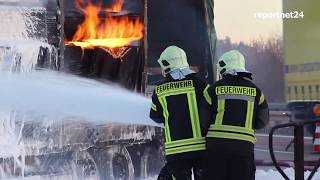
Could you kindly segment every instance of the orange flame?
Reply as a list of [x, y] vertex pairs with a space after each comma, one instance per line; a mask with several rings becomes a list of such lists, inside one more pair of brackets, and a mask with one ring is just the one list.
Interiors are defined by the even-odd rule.
[[90, 1], [86, 0], [76, 0], [76, 7], [84, 13], [85, 18], [84, 22], [77, 27], [77, 30], [73, 37], [71, 41], [67, 41], [65, 45], [70, 45], [79, 46], [83, 48], [89, 48], [100, 47], [110, 50], [107, 52], [118, 52], [117, 48], [122, 48], [129, 45], [133, 42], [139, 40], [143, 38], [143, 32], [144, 26], [140, 19], [141, 18], [131, 18], [128, 16], [122, 16], [116, 17], [108, 16], [105, 18], [100, 18], [99, 13], [103, 11], [108, 12], [112, 11], [115, 12], [119, 12], [121, 11], [124, 0], [118, 0], [111, 8], [101, 9], [101, 3], [94, 4]]
[[118, 0], [114, 5], [113, 4], [111, 8], [107, 8], [106, 11], [111, 12], [121, 12], [123, 4], [124, 4], [124, 0]]

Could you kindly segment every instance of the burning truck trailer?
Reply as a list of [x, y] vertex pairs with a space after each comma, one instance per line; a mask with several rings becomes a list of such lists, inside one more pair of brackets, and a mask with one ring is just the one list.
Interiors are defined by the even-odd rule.
[[130, 10], [125, 12], [121, 11], [124, 1], [115, 1], [115, 4], [111, 1], [100, 4], [95, 4], [89, 1], [66, 1], [67, 11], [65, 11], [65, 53], [64, 70], [79, 75], [99, 79], [105, 79], [120, 84], [126, 88], [140, 92], [144, 91], [142, 86], [144, 63], [145, 56], [144, 47], [144, 25], [142, 13], [143, 13], [143, 4], [138, 1], [134, 3], [134, 10]]
[[[97, 125], [84, 122], [80, 119], [68, 119], [62, 122], [53, 123], [48, 125], [45, 118], [34, 118], [34, 121], [25, 122], [23, 118], [19, 118], [20, 115], [10, 115], [10, 119], [12, 119], [21, 133], [21, 141], [26, 144], [23, 149], [23, 154], [16, 156], [4, 156], [0, 157], [0, 177], [5, 178], [18, 177], [39, 176], [43, 179], [49, 178], [66, 179], [97, 179], [101, 180], [145, 178], [151, 175], [157, 174], [163, 164], [161, 146], [162, 129], [145, 125], [134, 125], [134, 121], [127, 124], [121, 124], [116, 122]], [[59, 56], [63, 47], [61, 44], [61, 27], [61, 10], [55, 11], [55, 7], [53, 13], [48, 7], [48, 11], [39, 15], [35, 13], [35, 17], [46, 21], [47, 25], [44, 29], [48, 30], [48, 42], [58, 50], [50, 51], [47, 46], [38, 46], [39, 50], [36, 69], [40, 69], [45, 68], [54, 70], [63, 71], [73, 74], [103, 80], [115, 81], [115, 78], [96, 76], [91, 71], [90, 63], [97, 60], [89, 54], [100, 54], [100, 58], [110, 54], [116, 57], [116, 64], [123, 54], [117, 54], [123, 48], [129, 55], [128, 48], [139, 48], [138, 46], [124, 47], [117, 47], [117, 50], [110, 49], [106, 50], [107, 47], [101, 47], [104, 52], [100, 53], [98, 47], [88, 47], [88, 49], [82, 47], [79, 54], [77, 46], [70, 46], [71, 52], [65, 55], [84, 55], [79, 57], [77, 67], [76, 62], [66, 61]], [[125, 66], [129, 67], [135, 64], [137, 60], [140, 56], [133, 54], [131, 57], [133, 62], [128, 59], [121, 59], [132, 63]], [[118, 71], [119, 69], [111, 70], [107, 68], [106, 73]], [[135, 86], [136, 81], [130, 79], [129, 73], [127, 82], [132, 81]], [[57, 59], [50, 58], [58, 51]], [[111, 61], [110, 57], [106, 57], [105, 61]], [[112, 65], [111, 69], [115, 66], [119, 67], [120, 64]], [[129, 70], [133, 75], [138, 74]], [[133, 86], [126, 86], [129, 90]], [[80, 63], [84, 61], [88, 61], [83, 64]], [[125, 84], [123, 80], [119, 83]], [[21, 53], [20, 58], [25, 54]], [[132, 66], [134, 71], [136, 66]], [[77, 51], [72, 52], [73, 48]], [[6, 50], [11, 47], [5, 47]], [[138, 33], [142, 34], [142, 30]]]
[[[159, 2], [152, 0], [133, 0], [129, 1], [119, 0], [104, 0], [102, 4], [98, 5], [93, 3], [83, 3], [84, 1], [65, 1], [65, 15], [64, 31], [65, 35], [64, 68], [67, 71], [84, 76], [101, 79], [106, 79], [120, 84], [126, 88], [150, 95], [156, 82], [161, 78], [161, 70], [157, 62], [160, 53], [169, 45], [176, 45], [185, 49], [188, 55], [188, 59], [192, 69], [200, 73], [212, 83], [214, 77], [212, 61], [214, 56], [215, 42], [215, 34], [213, 22], [213, 1], [186, 1], [182, 0], [178, 2], [165, 1]], [[174, 11], [177, 7], [180, 11]], [[90, 27], [96, 27], [93, 31]], [[108, 7], [103, 9], [101, 6]]]
[[[214, 31], [214, 29], [210, 31], [207, 25], [208, 20], [207, 11], [210, 11], [210, 4], [204, 1], [181, 1], [175, 2], [169, 1], [147, 1], [137, 0], [123, 1], [125, 0], [113, 1], [100, 1], [101, 4], [87, 1], [65, 1], [64, 6], [64, 15], [65, 19], [64, 28], [65, 34], [64, 71], [83, 76], [103, 80], [104, 79], [118, 83], [128, 89], [150, 95], [155, 84], [161, 76], [161, 72], [157, 63], [157, 59], [162, 51], [168, 46], [174, 44], [183, 48], [187, 51], [190, 63], [193, 69], [201, 73], [212, 81], [213, 77], [213, 72], [212, 59], [213, 52], [211, 48], [214, 44], [210, 42], [209, 33]], [[151, 174], [157, 174], [163, 164], [161, 150], [159, 153], [162, 143], [162, 134], [163, 132], [161, 128], [145, 127], [146, 129], [137, 129], [137, 133], [145, 133], [150, 134], [149, 129], [152, 128], [154, 136], [151, 138], [150, 143], [146, 143], [144, 137], [134, 143], [128, 143], [124, 146], [127, 148], [132, 161], [135, 177], [144, 178]], [[172, 7], [179, 7], [180, 11], [174, 11]], [[128, 172], [129, 167], [126, 167], [123, 172]], [[106, 129], [99, 129], [99, 131], [109, 131]], [[113, 142], [106, 138], [105, 138], [107, 142]], [[97, 154], [98, 158], [102, 155]], [[133, 127], [131, 125], [125, 127]], [[113, 143], [117, 147], [117, 143]]]
[[[213, 60], [215, 45], [215, 34], [213, 22], [213, 0], [181, 0], [177, 1], [167, 0], [113, 0], [94, 1], [76, 0], [72, 1], [50, 0], [47, 5], [46, 23], [48, 42], [57, 48], [57, 61], [50, 61], [50, 52], [44, 47], [40, 48], [37, 67], [52, 69], [108, 83], [113, 82], [133, 91], [139, 92], [147, 96], [151, 94], [155, 84], [161, 77], [161, 71], [157, 63], [157, 59], [162, 51], [169, 45], [176, 45], [186, 50], [189, 63], [192, 69], [200, 73], [211, 83], [214, 78]], [[24, 160], [19, 156], [20, 162], [24, 162], [26, 168], [20, 168], [16, 165], [14, 158], [6, 157], [0, 159], [5, 174], [15, 176], [41, 176], [42, 179], [54, 177], [84, 179], [115, 180], [123, 180], [147, 178], [158, 173], [164, 162], [162, 153], [163, 135], [162, 128], [143, 125], [133, 125], [135, 122], [127, 122], [131, 124], [107, 123], [99, 126], [77, 120], [70, 120], [46, 126], [36, 121], [23, 124], [22, 130], [23, 142], [37, 142], [35, 147], [31, 143], [27, 148]]]

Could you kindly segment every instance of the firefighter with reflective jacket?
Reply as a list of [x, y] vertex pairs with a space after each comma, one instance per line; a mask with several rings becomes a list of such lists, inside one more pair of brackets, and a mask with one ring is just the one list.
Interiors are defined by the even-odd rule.
[[203, 163], [202, 158], [204, 154], [205, 146], [205, 131], [200, 123], [198, 109], [200, 100], [204, 98], [203, 95], [204, 90], [208, 85], [193, 71], [189, 67], [186, 54], [181, 48], [174, 46], [170, 46], [162, 52], [158, 61], [161, 67], [164, 78], [157, 85], [152, 96], [152, 103], [150, 113], [150, 118], [159, 123], [164, 123], [165, 131], [165, 152], [167, 163], [165, 169], [177, 180], [191, 180], [192, 170], [196, 180], [201, 179], [203, 172]]
[[243, 55], [237, 50], [233, 50], [223, 54], [218, 61], [217, 65], [217, 69], [220, 74], [221, 79], [208, 88], [204, 93], [211, 110], [211, 117], [208, 123], [209, 128], [206, 138], [207, 151], [206, 156], [208, 160], [208, 169], [206, 179], [211, 180], [250, 180], [254, 179], [255, 172], [254, 151], [254, 144], [256, 140], [255, 135], [255, 129], [259, 129], [265, 127], [269, 120], [269, 109], [263, 93], [252, 81], [252, 74], [245, 69], [245, 60]]

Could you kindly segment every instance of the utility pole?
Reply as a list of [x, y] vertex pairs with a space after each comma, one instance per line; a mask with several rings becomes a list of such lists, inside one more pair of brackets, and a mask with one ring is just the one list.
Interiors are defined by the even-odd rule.
[[56, 0], [57, 2], [56, 21], [57, 19], [57, 28], [58, 34], [57, 32], [58, 40], [58, 58], [57, 65], [59, 71], [64, 65], [64, 51], [65, 47], [64, 42], [64, 24], [65, 20], [64, 7], [64, 0]]
[[141, 87], [142, 91], [140, 91], [146, 95], [146, 91], [148, 79], [148, 39], [147, 41], [148, 33], [148, 0], [144, 0], [144, 41], [143, 45], [144, 49], [144, 68], [143, 70]]

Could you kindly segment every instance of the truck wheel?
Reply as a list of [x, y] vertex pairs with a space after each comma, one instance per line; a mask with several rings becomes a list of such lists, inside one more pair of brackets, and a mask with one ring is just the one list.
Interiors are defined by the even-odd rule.
[[60, 154], [53, 154], [46, 157], [42, 162], [45, 164], [41, 165], [40, 166], [41, 170], [38, 172], [42, 172], [46, 175], [54, 176], [55, 177], [64, 176], [69, 175], [67, 176], [72, 176], [73, 172], [70, 159], [70, 155], [69, 157], [63, 156], [58, 155]]
[[155, 148], [156, 147], [147, 147], [141, 157], [141, 178], [147, 179], [152, 176], [158, 175], [160, 171], [164, 164], [164, 160], [162, 156], [162, 154], [160, 150]]
[[86, 151], [78, 151], [80, 152], [70, 153], [70, 156], [61, 156], [57, 155], [48, 157], [45, 162], [46, 164], [46, 174], [57, 177], [58, 179], [59, 177], [66, 178], [70, 178], [80, 180], [100, 180], [99, 175], [96, 164], [95, 163], [90, 154]]
[[117, 154], [113, 157], [112, 161], [112, 165], [113, 175], [115, 179], [116, 180], [124, 180], [129, 179], [129, 168], [126, 157], [121, 154]]
[[134, 176], [134, 170], [132, 161], [129, 153], [126, 148], [127, 147], [121, 146], [115, 146], [107, 149], [102, 155], [105, 159], [104, 165], [105, 169], [105, 176], [107, 180], [133, 180]]
[[98, 170], [96, 162], [94, 160], [88, 151], [84, 150], [85, 151], [80, 151], [73, 154], [73, 158], [72, 163], [71, 165], [74, 173], [74, 177], [75, 175], [77, 179], [82, 180], [100, 180], [100, 176]]

